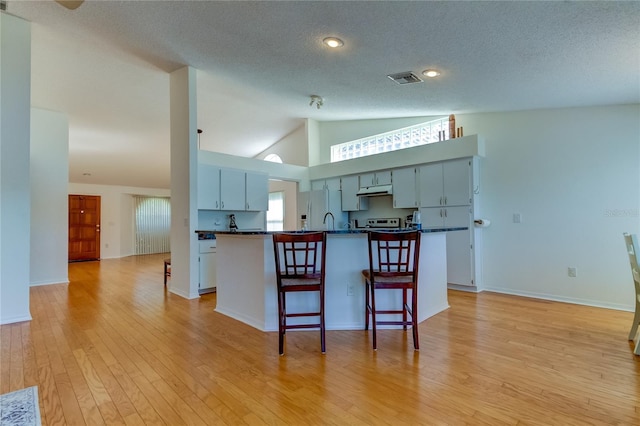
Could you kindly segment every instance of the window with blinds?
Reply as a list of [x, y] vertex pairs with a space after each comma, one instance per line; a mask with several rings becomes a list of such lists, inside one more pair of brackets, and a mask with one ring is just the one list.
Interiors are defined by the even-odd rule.
[[134, 223], [135, 241], [135, 254], [144, 254], [165, 253], [170, 252], [170, 236], [171, 216], [170, 199], [165, 197], [134, 196], [134, 209], [135, 219]]
[[280, 191], [278, 192], [273, 192], [269, 193], [269, 199], [268, 210], [266, 214], [267, 218], [267, 231], [284, 231], [284, 192]]

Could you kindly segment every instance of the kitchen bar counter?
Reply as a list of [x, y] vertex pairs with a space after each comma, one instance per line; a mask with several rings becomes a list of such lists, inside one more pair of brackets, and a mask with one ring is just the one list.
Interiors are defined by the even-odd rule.
[[[196, 230], [200, 240], [205, 239], [214, 239], [217, 234], [224, 235], [230, 234], [235, 235], [270, 235], [276, 233], [299, 233], [320, 232], [322, 231], [304, 231], [300, 230], [290, 231], [273, 231], [251, 230], [239, 230], [235, 231], [219, 230]], [[331, 235], [360, 234], [371, 231], [400, 232], [409, 231], [412, 229], [400, 228], [391, 230], [387, 229], [365, 228], [351, 228], [349, 229], [328, 230], [324, 231]], [[455, 231], [467, 230], [467, 227], [450, 227], [444, 228], [421, 229], [421, 233], [435, 233]]]
[[[216, 311], [264, 331], [276, 331], [278, 327], [277, 320], [277, 296], [272, 232], [260, 231], [197, 231], [214, 233], [217, 241], [217, 302]], [[368, 268], [367, 228], [349, 230], [329, 231], [327, 236], [325, 294], [325, 317], [327, 329], [355, 330], [364, 328], [365, 308], [365, 294], [361, 271]], [[447, 294], [446, 233], [441, 230], [423, 230], [421, 239], [420, 270], [418, 289], [418, 318], [420, 322], [448, 308]], [[287, 305], [289, 312], [312, 309], [317, 306], [317, 295], [300, 293], [288, 295]], [[376, 300], [379, 308], [401, 305], [401, 292], [383, 292]], [[305, 318], [289, 318], [289, 322], [296, 320], [304, 322]]]

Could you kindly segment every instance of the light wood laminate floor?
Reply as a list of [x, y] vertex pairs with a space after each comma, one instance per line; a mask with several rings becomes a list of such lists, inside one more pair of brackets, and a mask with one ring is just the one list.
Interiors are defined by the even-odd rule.
[[403, 424], [540, 425], [640, 425], [640, 363], [627, 340], [632, 313], [488, 293], [449, 292], [450, 309], [420, 324], [420, 352], [413, 352], [410, 333], [399, 330], [379, 330], [377, 353], [371, 349], [371, 337], [364, 331], [327, 331], [327, 354], [321, 356], [318, 331], [289, 332], [285, 357], [278, 357], [277, 333], [264, 333], [215, 312], [215, 293], [190, 301], [165, 291], [163, 286], [163, 254], [69, 264], [70, 284], [31, 288], [31, 322], [0, 326], [0, 394], [37, 384], [39, 391], [41, 412], [44, 425], [159, 424], [175, 425], [260, 424], [399, 425]]

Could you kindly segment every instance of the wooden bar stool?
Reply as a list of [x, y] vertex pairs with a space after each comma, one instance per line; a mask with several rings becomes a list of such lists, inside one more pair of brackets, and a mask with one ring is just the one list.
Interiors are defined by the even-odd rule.
[[[368, 235], [369, 251], [369, 269], [363, 270], [362, 274], [365, 281], [365, 330], [369, 329], [369, 314], [371, 318], [373, 339], [373, 349], [377, 351], [377, 340], [376, 335], [377, 325], [402, 325], [405, 331], [410, 324], [412, 329], [414, 349], [419, 350], [417, 301], [418, 271], [421, 235], [419, 231], [399, 232], [382, 232], [370, 231]], [[376, 290], [402, 290], [402, 309], [396, 309], [378, 310], [376, 306]], [[402, 320], [378, 320], [378, 315], [402, 315]], [[409, 291], [411, 292], [411, 304], [409, 305], [407, 296]]]
[[171, 275], [171, 258], [166, 258], [168, 259], [164, 259], [164, 284], [165, 288], [167, 284], [167, 277], [170, 277]]
[[[274, 252], [275, 259], [278, 302], [279, 348], [279, 354], [284, 355], [284, 341], [285, 331], [289, 329], [319, 328], [321, 336], [321, 353], [326, 353], [325, 336], [325, 315], [324, 311], [325, 297], [325, 270], [326, 232], [312, 232], [314, 233], [293, 234], [281, 233], [273, 234]], [[287, 312], [286, 305], [286, 295], [293, 292], [317, 292], [319, 296], [319, 310], [311, 312]], [[294, 317], [318, 317], [318, 321], [314, 323], [294, 324], [287, 324], [287, 318]]]

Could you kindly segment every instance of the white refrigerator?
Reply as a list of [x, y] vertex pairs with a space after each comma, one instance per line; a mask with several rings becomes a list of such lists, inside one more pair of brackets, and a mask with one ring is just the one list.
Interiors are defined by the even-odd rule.
[[[348, 220], [348, 212], [342, 212], [341, 205], [341, 191], [330, 191], [325, 189], [298, 193], [297, 201], [298, 223], [298, 229], [302, 229], [306, 220], [307, 230], [323, 230], [344, 229]], [[332, 213], [333, 219], [326, 213]], [[326, 214], [327, 215], [324, 225], [323, 222]]]

